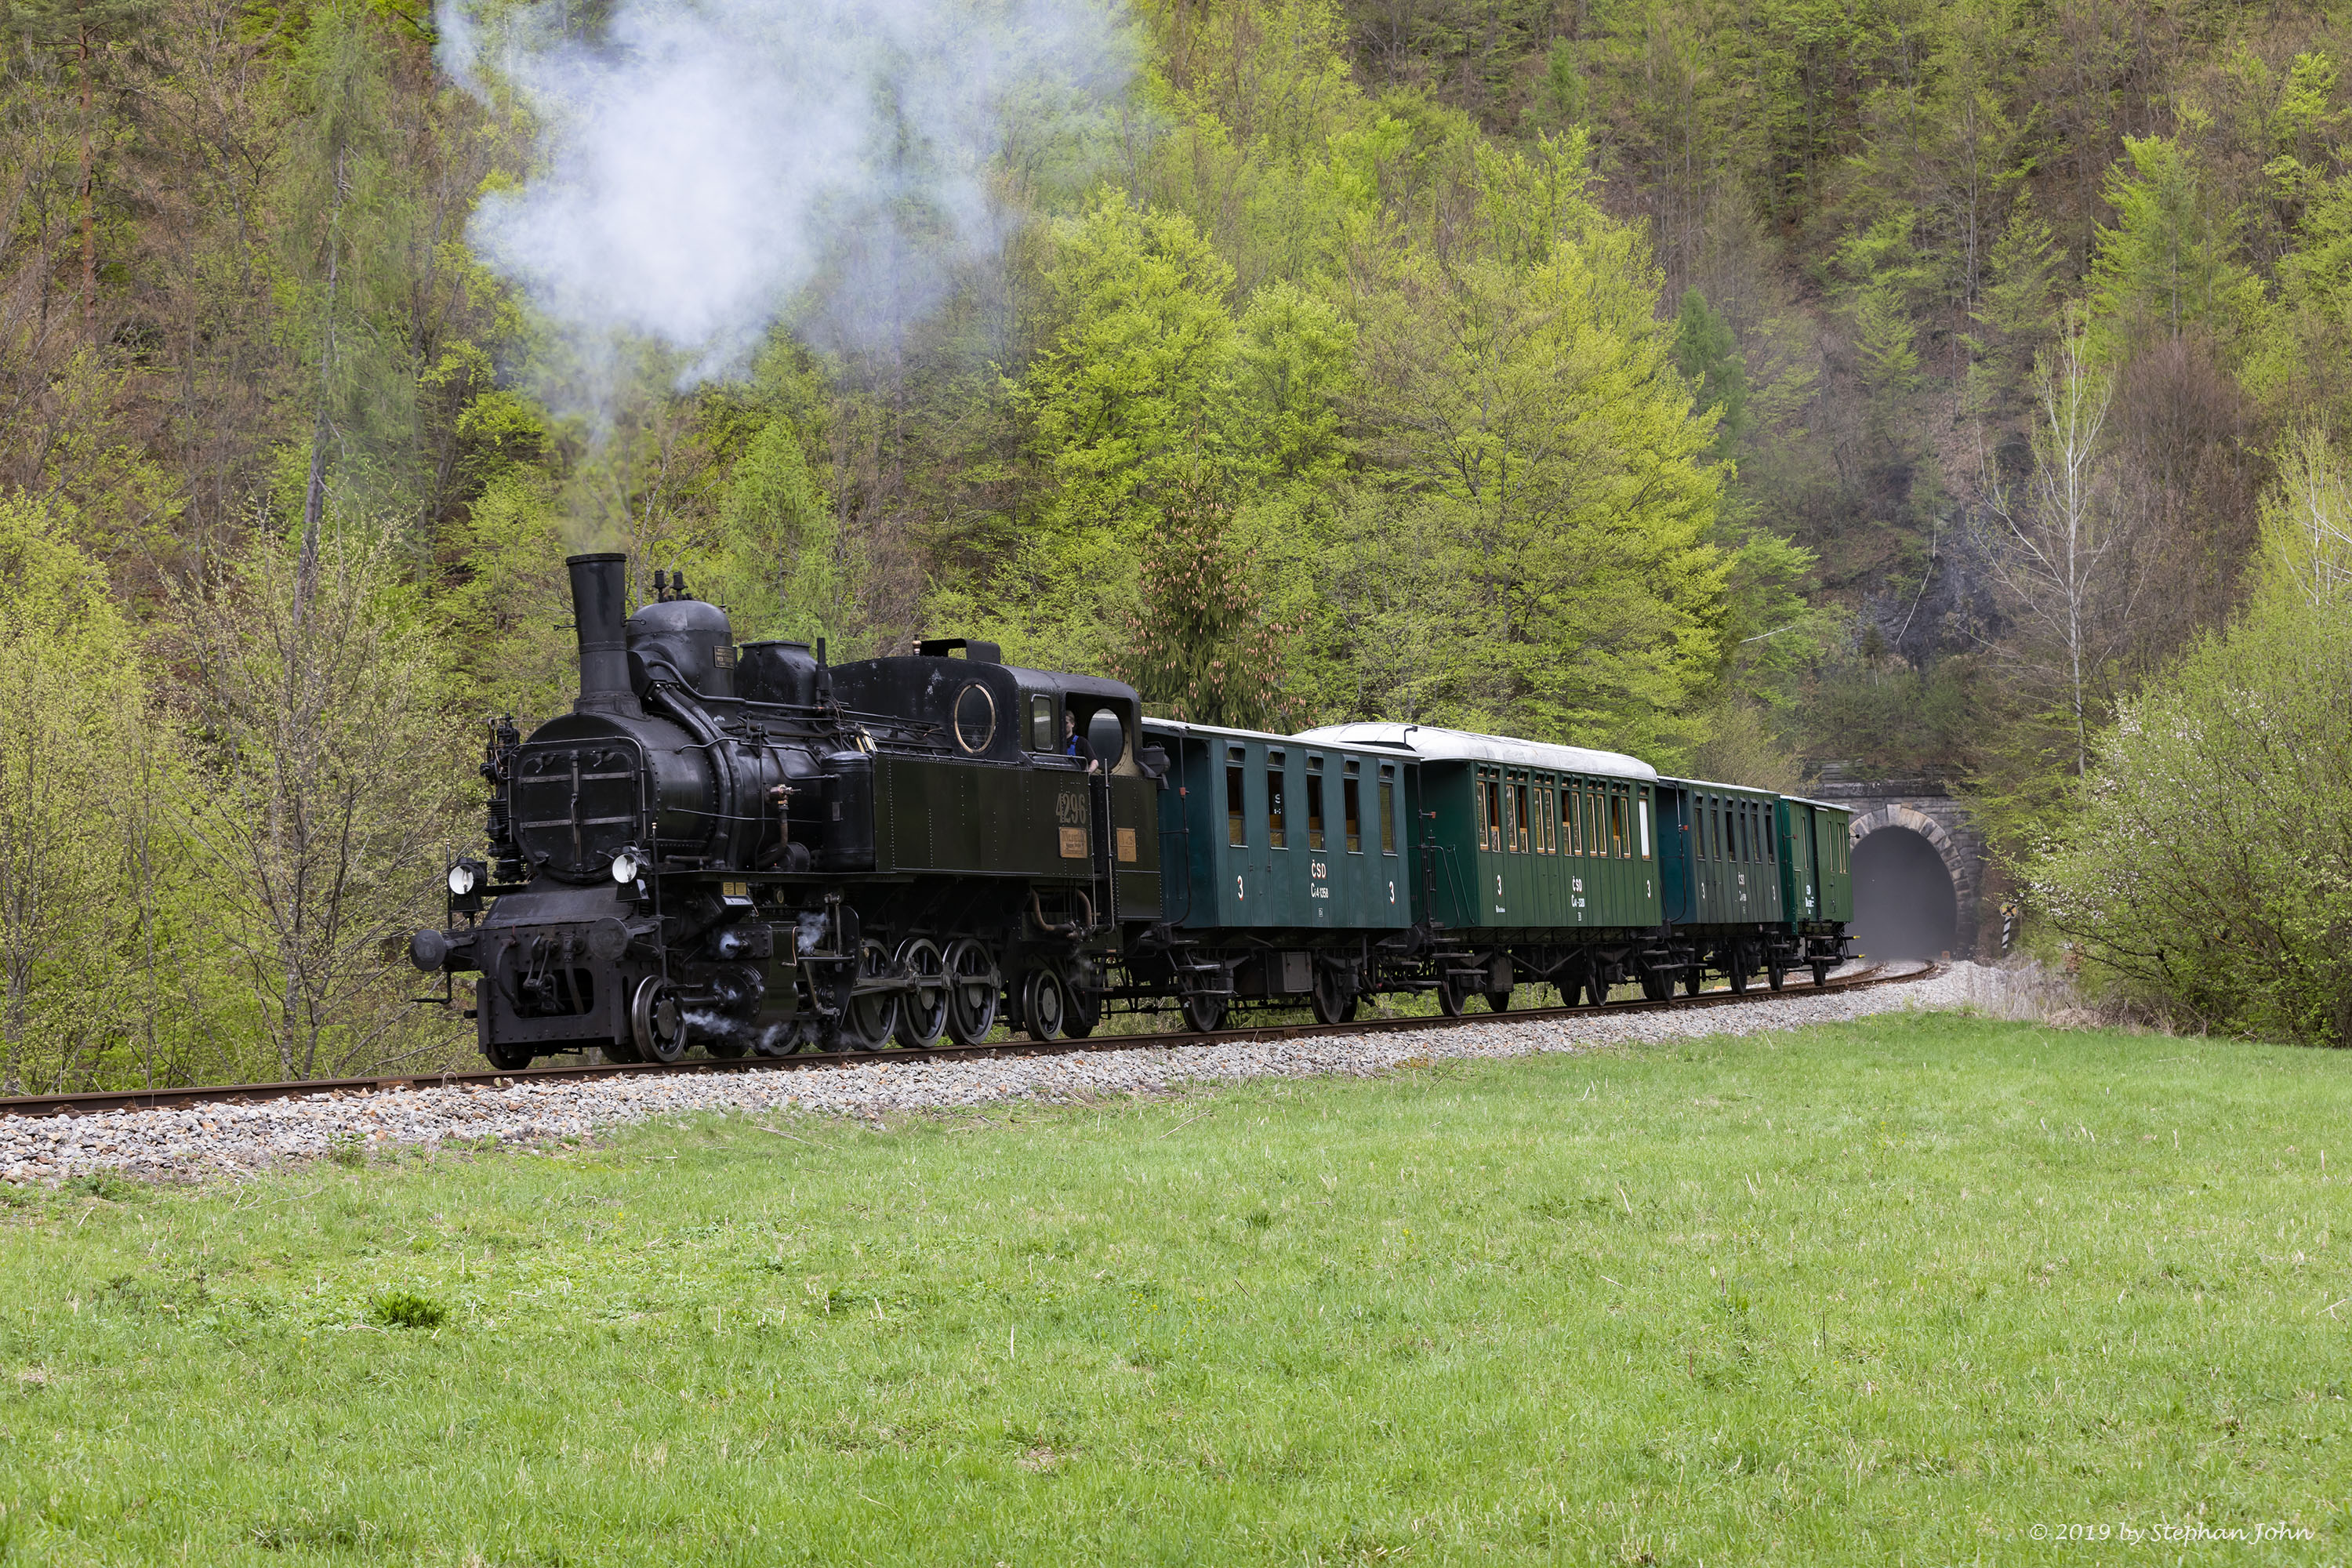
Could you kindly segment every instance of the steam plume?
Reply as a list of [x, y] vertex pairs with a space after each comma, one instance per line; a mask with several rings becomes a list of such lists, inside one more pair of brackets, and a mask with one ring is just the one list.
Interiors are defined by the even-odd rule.
[[520, 187], [485, 195], [468, 233], [478, 255], [521, 288], [592, 361], [630, 337], [653, 340], [687, 356], [688, 382], [740, 366], [774, 320], [823, 293], [827, 334], [851, 348], [932, 308], [965, 267], [992, 252], [1007, 223], [989, 184], [1010, 124], [1068, 121], [1123, 85], [1129, 67], [1123, 34], [1096, 0], [619, 0], [594, 38], [576, 37], [547, 0], [478, 29], [465, 0], [440, 0], [442, 66], [480, 97], [510, 87], [541, 122], [541, 171]]

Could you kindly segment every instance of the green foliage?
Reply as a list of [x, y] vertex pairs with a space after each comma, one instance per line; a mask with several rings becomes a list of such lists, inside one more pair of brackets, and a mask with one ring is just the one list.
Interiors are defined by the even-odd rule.
[[152, 790], [169, 768], [158, 747], [136, 633], [110, 597], [102, 567], [72, 544], [48, 511], [23, 499], [0, 499], [0, 1085], [12, 1093], [125, 1071], [136, 1043], [152, 1047], [152, 972], [142, 985], [135, 968], [159, 895], [153, 870], [156, 838], [167, 836]]
[[2129, 166], [2119, 163], [2109, 173], [2105, 195], [2119, 217], [2113, 228], [2102, 228], [2091, 270], [2089, 297], [2106, 354], [2118, 357], [2157, 336], [2177, 337], [2192, 328], [2203, 328], [2227, 342], [2258, 330], [2267, 303], [2261, 285], [2235, 254], [2240, 215], [2218, 207], [2197, 154], [2169, 138], [2126, 138]]
[[[1459, 1562], [1883, 1563], [1890, 1542], [1931, 1562], [2032, 1555], [2031, 1522], [2068, 1519], [2091, 1479], [2121, 1520], [2333, 1527], [2352, 1409], [2336, 1394], [2342, 1330], [2317, 1292], [2347, 1266], [2339, 1173], [2317, 1138], [2347, 1110], [2346, 1062], [2307, 1052], [1993, 1024], [1948, 1015], [1152, 1099], [894, 1120], [887, 1134], [820, 1117], [618, 1129], [596, 1148], [299, 1170], [110, 1207], [46, 1192], [0, 1219], [12, 1361], [0, 1468], [25, 1562], [666, 1563]], [[394, 1291], [446, 1307], [443, 1331], [351, 1332]]]
[[1694, 287], [1685, 292], [1676, 320], [1674, 356], [1675, 366], [1691, 388], [1698, 409], [1717, 416], [1714, 454], [1723, 457], [1732, 452], [1748, 428], [1746, 370], [1727, 322], [1709, 308], [1703, 293]]
[[1117, 673], [1135, 686], [1152, 711], [1191, 722], [1245, 728], [1268, 728], [1280, 721], [1285, 628], [1269, 623], [1250, 580], [1252, 561], [1231, 539], [1232, 502], [1205, 477], [1187, 475], [1171, 484], [1140, 552], [1139, 613], [1124, 637]]
[[2123, 708], [2102, 739], [2079, 813], [2032, 866], [2033, 889], [2048, 917], [2131, 996], [2189, 1026], [2337, 1046], [2352, 1045], [2352, 720], [2343, 698], [2352, 688], [2352, 597], [2341, 578], [2314, 582], [2288, 564], [2307, 559], [2293, 500], [2282, 496], [2271, 513], [2273, 557], [2283, 568], [2229, 629], [2198, 644], [2168, 679]]
[[2034, 356], [2054, 333], [2059, 323], [2058, 271], [2063, 258], [2050, 226], [2037, 216], [2027, 195], [2021, 195], [1991, 250], [1987, 279], [1972, 320], [1985, 331], [1975, 402], [1990, 413], [2013, 415], [2025, 407]]
[[192, 857], [209, 886], [205, 934], [244, 993], [233, 1014], [280, 1077], [341, 1073], [378, 1062], [416, 1019], [397, 953], [408, 932], [442, 912], [432, 885], [457, 838], [464, 735], [443, 708], [439, 648], [409, 595], [397, 586], [394, 533], [387, 525], [353, 522], [329, 534], [316, 579], [306, 586], [297, 548], [264, 531], [211, 577], [183, 588], [173, 605], [184, 642], [179, 651], [192, 669], [190, 768], [197, 784], [184, 806]]
[[1577, 144], [1479, 160], [1473, 175], [1483, 251], [1443, 265], [1412, 253], [1391, 257], [1393, 294], [1366, 328], [1375, 489], [1360, 504], [1380, 581], [1362, 589], [1371, 712], [1670, 754], [1685, 736], [1680, 712], [1715, 669], [1727, 564], [1711, 541], [1723, 476], [1706, 458], [1716, 420], [1696, 412], [1672, 361], [1674, 340], [1654, 322], [1658, 277], [1639, 234], [1604, 216], [1587, 196]]

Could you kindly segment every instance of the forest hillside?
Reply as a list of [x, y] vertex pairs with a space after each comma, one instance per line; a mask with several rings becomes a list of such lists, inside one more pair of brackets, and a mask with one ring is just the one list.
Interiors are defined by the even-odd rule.
[[404, 0], [6, 0], [0, 89], [0, 981], [6, 1088], [341, 1072], [463, 1050], [414, 1005], [398, 946], [479, 824], [473, 770], [482, 720], [554, 711], [572, 676], [562, 555], [615, 547], [727, 606], [741, 637], [824, 637], [837, 658], [948, 634], [993, 637], [1013, 660], [1127, 678], [1162, 712], [1234, 724], [1416, 718], [1636, 751], [1664, 766], [1788, 788], [1826, 766], [1950, 777], [2018, 864], [2066, 825], [2115, 714], [2243, 606], [2284, 540], [2342, 563], [2352, 322], [2352, 23], [2319, 6], [1925, 0], [1236, 0], [1154, 5], [503, 0], [434, 12]]

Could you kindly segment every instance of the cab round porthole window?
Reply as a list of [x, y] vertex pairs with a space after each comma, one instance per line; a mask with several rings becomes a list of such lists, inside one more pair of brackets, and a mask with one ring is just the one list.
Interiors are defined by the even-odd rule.
[[996, 708], [992, 696], [984, 684], [975, 681], [966, 684], [958, 694], [953, 708], [953, 726], [958, 743], [968, 754], [983, 752], [992, 742], [997, 720]]

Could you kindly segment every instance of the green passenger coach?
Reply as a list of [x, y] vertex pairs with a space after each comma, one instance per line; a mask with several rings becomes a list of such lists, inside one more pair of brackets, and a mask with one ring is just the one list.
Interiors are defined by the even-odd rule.
[[1429, 851], [1414, 918], [1466, 952], [1459, 961], [1441, 962], [1439, 999], [1450, 1007], [1473, 992], [1501, 1006], [1517, 983], [1539, 982], [1600, 992], [1634, 973], [1637, 953], [1661, 921], [1655, 770], [1639, 760], [1619, 753], [1412, 724], [1360, 722], [1305, 731], [1302, 742], [1356, 746], [1412, 760], [1417, 773], [1415, 843]]

